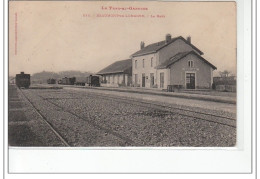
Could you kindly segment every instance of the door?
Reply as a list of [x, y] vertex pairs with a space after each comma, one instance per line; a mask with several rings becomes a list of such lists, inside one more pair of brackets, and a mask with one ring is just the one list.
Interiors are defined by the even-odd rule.
[[164, 73], [160, 73], [160, 88], [164, 88]]
[[150, 73], [150, 87], [152, 88], [154, 85], [154, 73]]
[[145, 87], [145, 74], [143, 72], [142, 77], [142, 87]]
[[195, 73], [186, 73], [186, 88], [189, 89], [195, 89]]
[[135, 74], [135, 85], [139, 84], [138, 83], [138, 76], [139, 75]]

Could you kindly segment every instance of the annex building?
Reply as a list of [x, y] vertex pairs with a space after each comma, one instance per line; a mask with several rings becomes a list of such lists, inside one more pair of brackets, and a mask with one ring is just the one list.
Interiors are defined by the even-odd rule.
[[186, 39], [181, 36], [174, 38], [172, 38], [170, 34], [166, 34], [165, 40], [161, 41], [145, 46], [145, 42], [141, 42], [140, 50], [131, 55], [132, 63], [132, 81], [133, 85], [137, 87], [154, 88], [167, 89], [168, 85], [170, 85], [176, 88], [194, 89], [205, 88], [211, 88], [213, 81], [213, 70], [216, 70], [217, 68], [201, 56], [204, 54], [195, 46], [191, 42], [191, 36]]
[[116, 86], [114, 87], [123, 86], [130, 86], [130, 84], [132, 80], [132, 61], [131, 59], [127, 59], [125, 60], [117, 61], [103, 69], [96, 74], [102, 76], [101, 83], [102, 86]]

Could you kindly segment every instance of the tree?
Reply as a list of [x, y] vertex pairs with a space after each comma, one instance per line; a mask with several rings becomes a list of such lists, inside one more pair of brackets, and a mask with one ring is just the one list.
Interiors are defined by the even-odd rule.
[[219, 73], [221, 77], [227, 77], [232, 73], [230, 71], [226, 70], [222, 71], [219, 72]]

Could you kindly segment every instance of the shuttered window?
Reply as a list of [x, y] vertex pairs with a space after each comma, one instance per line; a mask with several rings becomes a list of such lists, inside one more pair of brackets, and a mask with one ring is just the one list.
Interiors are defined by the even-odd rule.
[[192, 60], [190, 60], [188, 61], [188, 65], [190, 68], [194, 67], [194, 64]]

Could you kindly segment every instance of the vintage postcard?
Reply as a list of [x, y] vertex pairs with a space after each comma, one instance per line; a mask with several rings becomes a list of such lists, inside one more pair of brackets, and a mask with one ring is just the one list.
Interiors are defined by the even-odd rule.
[[158, 2], [74, 1], [9, 1], [9, 49], [8, 146], [13, 147], [234, 147], [237, 143], [237, 128], [236, 103], [237, 55], [236, 2]]

